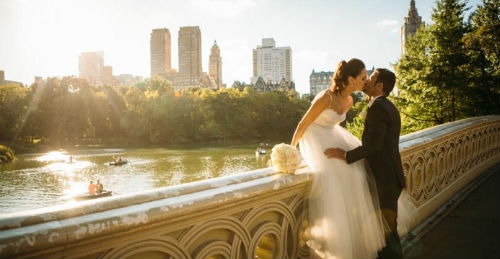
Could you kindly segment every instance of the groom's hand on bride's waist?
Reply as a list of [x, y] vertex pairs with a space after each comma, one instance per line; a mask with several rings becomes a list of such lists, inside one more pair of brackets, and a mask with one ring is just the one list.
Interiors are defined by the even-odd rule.
[[344, 160], [346, 160], [346, 153], [343, 149], [339, 148], [329, 148], [325, 150], [324, 153], [328, 158], [334, 158]]

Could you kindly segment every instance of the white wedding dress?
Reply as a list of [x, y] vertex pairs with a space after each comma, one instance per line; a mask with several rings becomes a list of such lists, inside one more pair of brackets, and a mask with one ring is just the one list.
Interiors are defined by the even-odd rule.
[[[299, 142], [301, 154], [313, 173], [313, 182], [309, 200], [310, 240], [306, 243], [320, 258], [377, 258], [377, 252], [385, 246], [384, 230], [385, 225], [379, 212], [379, 206], [375, 183], [372, 177], [366, 172], [364, 159], [348, 165], [344, 160], [326, 158], [324, 152], [326, 148], [337, 147], [347, 150], [351, 150], [361, 145], [361, 141], [339, 125], [346, 118], [345, 114], [340, 115], [332, 109], [325, 109], [306, 130]], [[323, 95], [325, 91], [319, 92], [313, 102]]]

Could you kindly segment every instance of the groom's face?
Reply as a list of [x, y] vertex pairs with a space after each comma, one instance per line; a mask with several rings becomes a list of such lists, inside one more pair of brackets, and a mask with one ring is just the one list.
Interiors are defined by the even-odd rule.
[[377, 79], [378, 73], [377, 71], [374, 71], [370, 76], [366, 83], [366, 85], [363, 91], [366, 94], [371, 97], [372, 96], [374, 96], [376, 90], [375, 87], [375, 83]]

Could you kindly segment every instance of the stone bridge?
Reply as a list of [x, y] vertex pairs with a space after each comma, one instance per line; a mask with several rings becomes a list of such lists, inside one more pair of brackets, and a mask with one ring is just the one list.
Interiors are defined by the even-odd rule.
[[[75, 204], [0, 215], [0, 257], [5, 258], [216, 258], [309, 258], [309, 251], [304, 244], [304, 229], [307, 224], [307, 198], [311, 183], [309, 169], [304, 165], [296, 174], [283, 174], [268, 168], [217, 178], [130, 194], [82, 202]], [[408, 188], [406, 190], [418, 211], [418, 217], [415, 221], [413, 227], [427, 220], [453, 196], [488, 169], [500, 162], [500, 116], [484, 116], [448, 123], [400, 137], [400, 148]]]

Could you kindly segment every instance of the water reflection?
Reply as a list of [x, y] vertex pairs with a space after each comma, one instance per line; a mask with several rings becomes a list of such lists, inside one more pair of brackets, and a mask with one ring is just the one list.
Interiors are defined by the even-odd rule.
[[[190, 149], [94, 149], [71, 151], [72, 162], [70, 163], [69, 155], [64, 149], [43, 154], [28, 154], [18, 156], [18, 160], [0, 167], [0, 213], [6, 213], [69, 203], [73, 203], [72, 197], [86, 192], [90, 180], [96, 181], [98, 178], [103, 184], [105, 189], [113, 191], [113, 195], [117, 195], [211, 178], [266, 167], [269, 155], [261, 156], [256, 159], [254, 147], [242, 148], [212, 148]], [[110, 166], [105, 163], [112, 161], [112, 156], [121, 156], [127, 159], [130, 163], [120, 166]]]
[[37, 161], [44, 162], [64, 162], [68, 161], [69, 163], [69, 156], [66, 151], [53, 151], [45, 154], [36, 158]]
[[72, 173], [78, 170], [81, 170], [94, 164], [88, 161], [75, 161], [71, 163], [60, 162], [52, 163], [46, 166], [46, 170], [56, 173], [61, 173], [65, 174]]
[[87, 182], [80, 181], [73, 179], [69, 179], [63, 183], [63, 199], [66, 200], [72, 200], [74, 197], [87, 191]]

